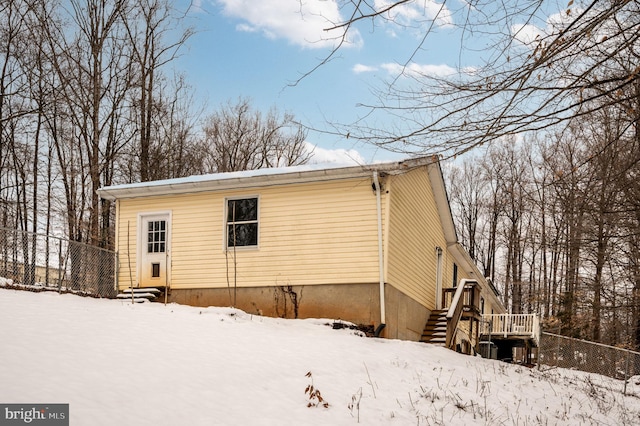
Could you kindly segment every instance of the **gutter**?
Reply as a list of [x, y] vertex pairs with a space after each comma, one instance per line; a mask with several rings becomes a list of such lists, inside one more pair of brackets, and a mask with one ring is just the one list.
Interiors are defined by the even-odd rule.
[[404, 161], [367, 165], [347, 166], [307, 165], [278, 168], [266, 168], [262, 169], [191, 176], [187, 177], [147, 182], [141, 182], [103, 187], [98, 190], [98, 195], [103, 199], [113, 200], [119, 199], [217, 191], [232, 189], [256, 188], [268, 186], [283, 185], [368, 177], [373, 172], [393, 174], [399, 174], [416, 167], [427, 165], [437, 161], [430, 157], [423, 157]]
[[384, 262], [383, 243], [382, 220], [381, 197], [381, 187], [379, 182], [377, 170], [373, 170], [373, 180], [376, 194], [377, 214], [378, 245], [379, 263], [379, 281], [380, 303], [380, 323], [375, 332], [375, 336], [379, 337], [386, 324], [385, 302]]

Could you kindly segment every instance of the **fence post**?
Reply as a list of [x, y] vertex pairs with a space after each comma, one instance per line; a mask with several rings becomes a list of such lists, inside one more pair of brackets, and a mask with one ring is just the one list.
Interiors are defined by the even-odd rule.
[[538, 372], [542, 370], [541, 364], [542, 366], [543, 352], [542, 334], [541, 330], [539, 334], [538, 345], [538, 349], [537, 362]]
[[65, 266], [63, 262], [62, 249], [62, 239], [59, 239], [58, 262], [58, 292], [60, 293], [62, 292], [63, 276], [63, 270]]
[[627, 396], [626, 395], [627, 385], [629, 374], [629, 361], [630, 353], [627, 349], [626, 354], [625, 370], [624, 379], [624, 384], [623, 395]]

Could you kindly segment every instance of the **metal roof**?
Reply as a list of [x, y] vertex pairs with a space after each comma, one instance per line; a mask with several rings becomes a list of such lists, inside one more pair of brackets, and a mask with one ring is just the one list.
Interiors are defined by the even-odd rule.
[[182, 178], [135, 183], [103, 187], [98, 190], [98, 195], [104, 199], [111, 200], [142, 197], [191, 193], [233, 189], [251, 188], [298, 183], [318, 182], [368, 176], [374, 171], [381, 173], [393, 174], [402, 172], [413, 168], [438, 163], [429, 156], [404, 161], [352, 166], [334, 165], [308, 165], [279, 168], [267, 168], [254, 170], [191, 176]]

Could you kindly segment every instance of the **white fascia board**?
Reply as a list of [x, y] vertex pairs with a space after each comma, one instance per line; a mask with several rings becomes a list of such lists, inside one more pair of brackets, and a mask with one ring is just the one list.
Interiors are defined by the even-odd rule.
[[331, 167], [316, 165], [253, 170], [249, 171], [199, 175], [183, 178], [128, 184], [104, 187], [98, 190], [99, 197], [110, 200], [130, 198], [179, 194], [263, 187], [269, 186], [327, 181], [363, 177], [369, 176], [375, 170], [385, 173], [399, 172], [414, 167], [427, 164], [431, 161], [425, 158], [398, 162], [356, 166], [346, 166]]

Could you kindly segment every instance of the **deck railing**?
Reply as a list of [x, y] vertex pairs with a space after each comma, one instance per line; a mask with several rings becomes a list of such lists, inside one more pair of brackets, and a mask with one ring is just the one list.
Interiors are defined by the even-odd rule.
[[[463, 279], [457, 287], [443, 289], [443, 306], [448, 309], [458, 303], [462, 304], [465, 311], [472, 312], [479, 312], [480, 306], [480, 288], [475, 280]], [[464, 290], [458, 300], [454, 300], [456, 292], [462, 287]]]
[[540, 335], [540, 327], [539, 316], [536, 314], [492, 314], [488, 315], [483, 315], [482, 325], [480, 330], [482, 335], [499, 335], [505, 338], [511, 336], [520, 336], [524, 337], [529, 336], [535, 340], [536, 344], [539, 343]]
[[451, 348], [455, 345], [455, 336], [458, 328], [458, 324], [462, 317], [465, 307], [475, 307], [475, 300], [479, 298], [474, 296], [479, 291], [477, 282], [474, 280], [462, 279], [460, 285], [453, 289], [447, 289], [444, 294], [445, 296], [445, 301], [448, 301], [447, 294], [453, 294], [450, 304], [448, 304], [448, 310], [446, 315], [447, 321], [446, 347]]

